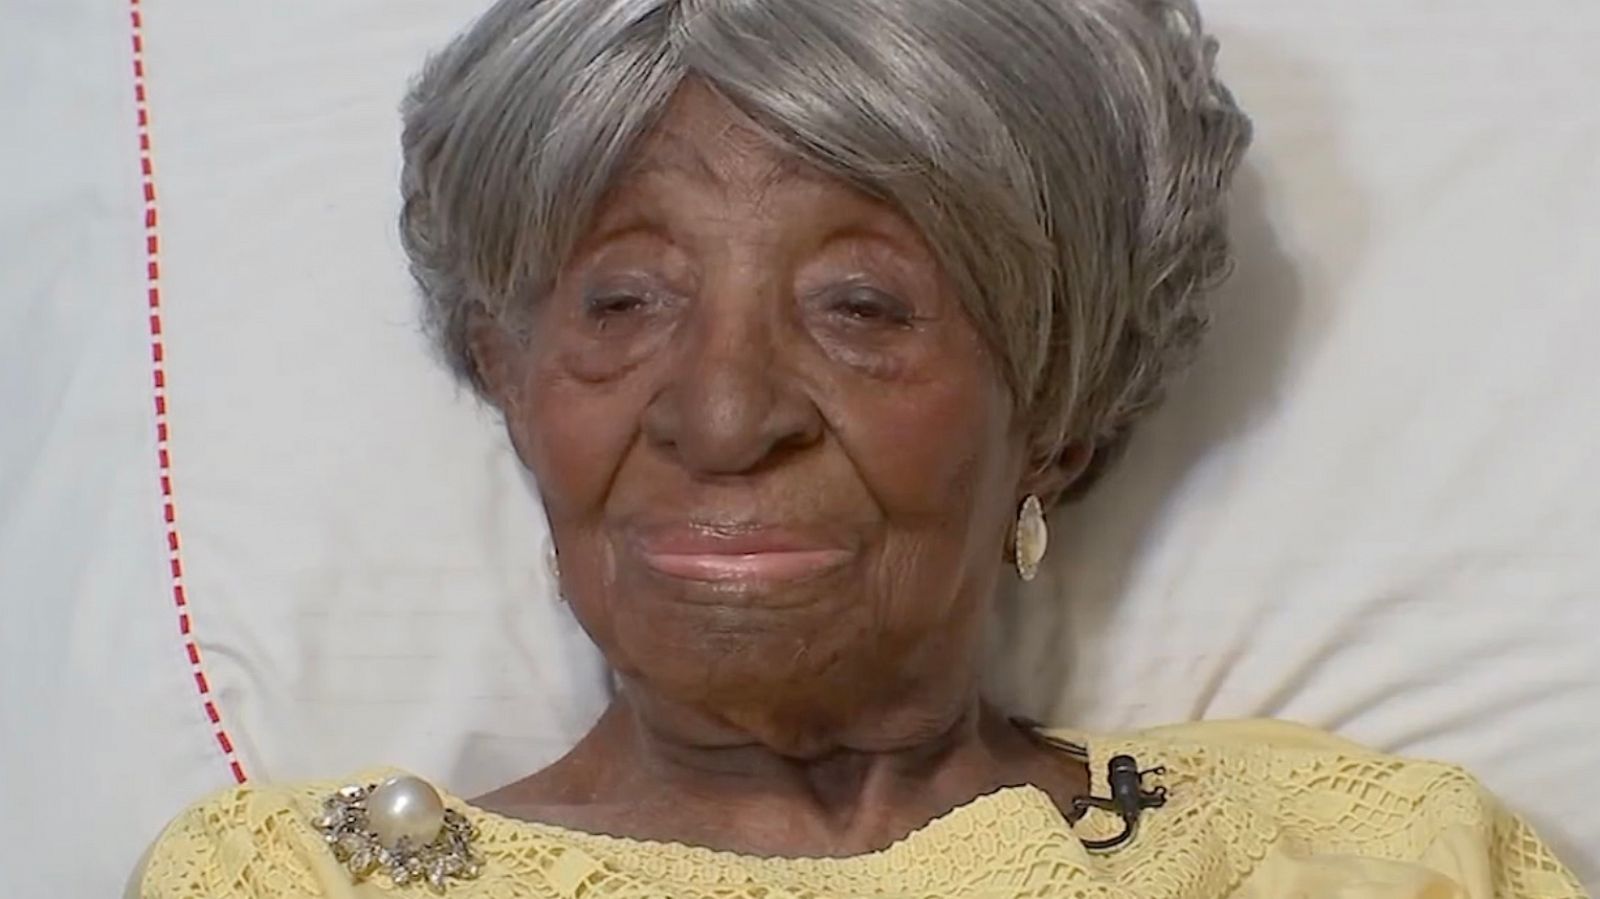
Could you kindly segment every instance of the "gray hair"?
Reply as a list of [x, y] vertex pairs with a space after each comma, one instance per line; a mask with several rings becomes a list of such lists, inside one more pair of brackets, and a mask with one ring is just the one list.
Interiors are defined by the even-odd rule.
[[927, 237], [996, 361], [1042, 455], [1080, 441], [1094, 444], [1103, 460], [1115, 454], [1137, 418], [1159, 402], [1165, 381], [1186, 362], [1209, 319], [1202, 295], [1229, 267], [1224, 211], [1226, 189], [1250, 137], [1250, 124], [1214, 74], [1215, 41], [1205, 35], [1192, 0], [501, 0], [426, 66], [405, 102], [402, 238], [424, 300], [426, 326], [454, 371], [482, 391], [467, 345], [467, 324], [476, 305], [511, 327], [549, 286], [636, 143], [652, 128], [683, 79], [696, 76], [724, 96], [795, 155], [898, 207]]

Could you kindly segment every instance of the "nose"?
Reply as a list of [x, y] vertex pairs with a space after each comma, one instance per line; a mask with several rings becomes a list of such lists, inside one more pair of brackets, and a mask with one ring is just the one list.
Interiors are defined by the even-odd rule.
[[648, 441], [672, 455], [680, 465], [699, 475], [737, 475], [760, 469], [790, 451], [817, 442], [824, 428], [821, 413], [781, 360], [781, 338], [771, 315], [762, 313], [763, 302], [723, 303], [704, 302], [697, 304], [702, 311], [682, 339], [664, 383], [645, 411], [642, 428]]

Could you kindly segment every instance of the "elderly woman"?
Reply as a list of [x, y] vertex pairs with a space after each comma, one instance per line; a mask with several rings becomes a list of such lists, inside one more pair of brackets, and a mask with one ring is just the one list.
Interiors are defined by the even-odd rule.
[[617, 675], [616, 698], [588, 735], [562, 760], [470, 803], [389, 769], [318, 785], [247, 785], [201, 803], [176, 819], [150, 853], [137, 886], [145, 897], [456, 895], [463, 898], [685, 896], [1550, 897], [1580, 895], [1575, 881], [1525, 827], [1456, 768], [1381, 756], [1315, 731], [1268, 723], [1189, 725], [1121, 736], [1050, 729], [1011, 719], [979, 692], [984, 623], [1003, 579], [1031, 577], [1046, 548], [1045, 513], [1087, 486], [1204, 331], [1202, 293], [1227, 267], [1222, 208], [1250, 126], [1212, 72], [1213, 46], [1186, 0], [503, 0], [428, 66], [406, 104], [403, 232], [433, 331], [452, 367], [501, 413], [515, 450], [541, 486], [562, 593]]

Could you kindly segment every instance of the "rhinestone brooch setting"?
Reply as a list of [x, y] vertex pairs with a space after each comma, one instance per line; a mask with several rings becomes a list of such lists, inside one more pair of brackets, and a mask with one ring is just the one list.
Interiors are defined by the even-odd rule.
[[472, 846], [477, 831], [461, 812], [445, 808], [438, 791], [417, 777], [399, 776], [374, 784], [344, 786], [324, 800], [322, 812], [310, 822], [321, 833], [334, 854], [358, 883], [374, 875], [384, 875], [395, 885], [424, 884], [436, 894], [443, 894], [450, 881], [476, 879], [484, 864]]

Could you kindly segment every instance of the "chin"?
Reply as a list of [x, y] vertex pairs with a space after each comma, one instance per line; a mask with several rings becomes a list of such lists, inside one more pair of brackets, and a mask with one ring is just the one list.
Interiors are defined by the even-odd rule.
[[842, 711], [859, 704], [873, 704], [883, 679], [872, 674], [893, 658], [875, 639], [865, 616], [843, 613], [822, 602], [807, 602], [780, 608], [758, 606], [699, 604], [636, 615], [619, 622], [611, 648], [615, 667], [654, 695], [675, 704], [696, 708], [718, 718], [761, 718], [790, 723], [781, 729], [799, 734], [815, 727], [835, 727]]

